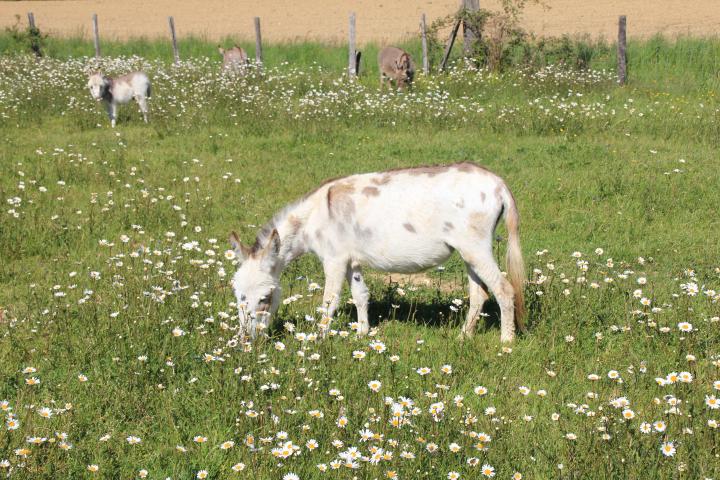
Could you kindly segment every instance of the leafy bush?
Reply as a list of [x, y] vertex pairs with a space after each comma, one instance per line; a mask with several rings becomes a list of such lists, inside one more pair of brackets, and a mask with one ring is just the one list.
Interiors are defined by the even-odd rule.
[[541, 68], [551, 64], [560, 64], [567, 67], [583, 69], [588, 68], [595, 56], [607, 54], [609, 47], [604, 43], [599, 41], [594, 43], [587, 37], [574, 38], [567, 35], [560, 37], [538, 38], [528, 33], [519, 26], [519, 16], [528, 1], [519, 0], [506, 0], [501, 3], [501, 10], [493, 11], [482, 9], [471, 11], [464, 8], [456, 13], [437, 20], [429, 28], [429, 48], [431, 61], [438, 64], [445, 50], [446, 42], [440, 41], [439, 34], [460, 23], [463, 29], [470, 31], [476, 39], [470, 47], [464, 49], [464, 55], [477, 66], [499, 71], [512, 67], [526, 67]]
[[5, 30], [10, 40], [10, 44], [6, 46], [7, 50], [13, 53], [25, 53], [29, 51], [39, 58], [43, 56], [42, 50], [45, 46], [47, 34], [42, 34], [37, 26], [30, 26], [23, 28], [20, 15], [15, 15], [16, 21], [14, 25], [10, 27], [6, 27]]

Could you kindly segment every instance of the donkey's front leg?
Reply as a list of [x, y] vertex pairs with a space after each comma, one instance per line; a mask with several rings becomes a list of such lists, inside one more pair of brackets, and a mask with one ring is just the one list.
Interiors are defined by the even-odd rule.
[[348, 266], [347, 261], [326, 261], [323, 265], [325, 277], [325, 285], [323, 299], [323, 306], [325, 309], [325, 316], [321, 322], [321, 326], [327, 329], [332, 318], [338, 306], [342, 290], [342, 286]]
[[106, 102], [106, 107], [109, 119], [111, 123], [111, 127], [114, 128], [116, 125], [117, 105], [113, 102]]
[[364, 281], [360, 266], [353, 264], [347, 273], [347, 279], [350, 286], [353, 299], [357, 311], [358, 323], [357, 335], [366, 335], [369, 331], [368, 309], [369, 297], [369, 291]]

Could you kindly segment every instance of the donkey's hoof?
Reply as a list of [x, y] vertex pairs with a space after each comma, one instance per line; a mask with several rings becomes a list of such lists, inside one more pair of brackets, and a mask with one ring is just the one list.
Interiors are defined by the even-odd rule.
[[506, 344], [512, 343], [514, 340], [515, 336], [512, 334], [510, 335], [501, 335], [501, 343]]
[[461, 331], [457, 338], [458, 338], [459, 341], [463, 341], [471, 339], [474, 335], [473, 333], [465, 331]]

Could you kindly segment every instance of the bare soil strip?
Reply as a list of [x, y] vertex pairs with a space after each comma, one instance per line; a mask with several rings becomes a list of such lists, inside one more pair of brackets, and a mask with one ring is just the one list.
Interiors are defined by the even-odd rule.
[[[0, 27], [14, 25], [16, 14], [26, 23], [26, 12], [34, 12], [37, 24], [44, 31], [60, 36], [91, 35], [91, 14], [99, 14], [101, 38], [124, 39], [131, 37], [169, 37], [167, 16], [174, 15], [179, 37], [193, 35], [215, 40], [229, 36], [239, 39], [253, 39], [253, 17], [258, 16], [262, 19], [264, 41], [273, 42], [319, 40], [325, 42], [346, 42], [349, 11], [357, 12], [358, 43], [374, 42], [389, 43], [416, 35], [421, 14], [426, 13], [429, 22], [450, 13], [458, 7], [460, 0], [275, 0], [262, 2], [247, 0], [121, 0], [58, 0], [54, 1], [0, 1]], [[550, 36], [587, 34], [593, 37], [616, 38], [618, 15], [625, 14], [628, 18], [628, 36], [638, 38], [661, 33], [671, 37], [679, 35], [717, 35], [720, 30], [720, 11], [717, 0], [547, 0], [549, 10], [534, 5], [525, 12], [523, 23], [526, 28], [539, 36]], [[497, 7], [497, 0], [482, 0], [482, 7], [493, 9]]]

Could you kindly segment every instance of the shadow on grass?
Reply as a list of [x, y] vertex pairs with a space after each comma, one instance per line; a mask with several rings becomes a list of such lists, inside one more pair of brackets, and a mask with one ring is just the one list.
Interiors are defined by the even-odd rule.
[[[431, 328], [456, 328], [459, 334], [467, 314], [468, 303], [466, 299], [458, 312], [451, 311], [452, 301], [457, 296], [437, 289], [423, 289], [419, 295], [399, 295], [397, 291], [398, 283], [391, 283], [379, 288], [371, 288], [368, 315], [371, 328], [379, 326], [384, 322], [394, 320], [402, 323], [418, 325]], [[499, 332], [501, 315], [500, 306], [492, 295], [483, 305], [482, 317], [478, 319], [475, 334], [495, 331]], [[525, 322], [528, 331], [532, 331], [538, 319], [542, 317], [542, 304], [526, 291], [525, 305], [526, 309]], [[345, 322], [354, 322], [358, 319], [355, 307], [342, 300], [335, 316]], [[278, 319], [271, 330], [271, 335], [282, 329], [282, 322]], [[456, 294], [457, 290], [451, 290]], [[519, 336], [523, 333], [518, 331]]]
[[[436, 295], [432, 298], [416, 299], [409, 299], [405, 297], [400, 297], [387, 288], [382, 296], [371, 298], [369, 309], [369, 316], [371, 327], [387, 319], [435, 328], [447, 326], [460, 329], [465, 320], [468, 304], [463, 305], [459, 312], [453, 312], [449, 309], [452, 304], [451, 300], [440, 295]], [[476, 332], [481, 332], [493, 329], [499, 329], [500, 321], [500, 308], [494, 298], [490, 298], [483, 306], [483, 314], [488, 316], [479, 319], [477, 323]], [[356, 319], [354, 309], [345, 312]]]

